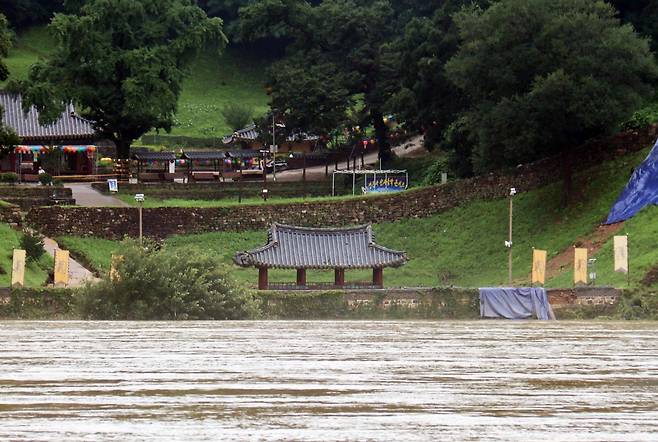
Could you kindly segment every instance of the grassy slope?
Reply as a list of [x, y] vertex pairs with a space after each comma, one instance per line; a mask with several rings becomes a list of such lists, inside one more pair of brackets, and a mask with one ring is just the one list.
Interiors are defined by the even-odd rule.
[[[223, 54], [219, 56], [215, 50], [209, 49], [202, 51], [190, 68], [190, 76], [185, 80], [178, 105], [179, 110], [176, 116], [177, 123], [171, 134], [200, 137], [222, 136], [231, 132], [219, 112], [223, 104], [235, 101], [252, 106], [258, 115], [265, 113], [268, 99], [263, 86], [267, 64], [262, 57], [246, 55], [237, 49], [230, 48]], [[45, 27], [38, 27], [29, 30], [20, 35], [6, 60], [12, 77], [23, 79], [27, 77], [30, 65], [40, 58], [48, 55], [53, 50], [53, 41]]]
[[[386, 269], [384, 282], [390, 286], [430, 286], [451, 284], [462, 286], [479, 286], [504, 284], [506, 279], [507, 253], [503, 245], [507, 232], [507, 200], [476, 201], [432, 217], [379, 224], [375, 226], [377, 241], [386, 246], [407, 251], [411, 262], [399, 269]], [[549, 259], [570, 246], [579, 238], [592, 232], [605, 217], [612, 204], [630, 176], [631, 168], [641, 162], [648, 150], [644, 150], [596, 167], [578, 175], [575, 181], [580, 201], [565, 210], [560, 207], [561, 186], [558, 182], [540, 189], [520, 194], [515, 198], [514, 275], [517, 284], [528, 284], [532, 246], [549, 251]], [[231, 260], [234, 253], [261, 245], [266, 242], [266, 232], [252, 232], [236, 233], [225, 232], [173, 237], [167, 240], [167, 246], [202, 250], [217, 257], [218, 262], [233, 265]], [[658, 209], [653, 207], [645, 210], [627, 224], [625, 229], [630, 235], [632, 278], [633, 284], [637, 284], [650, 266], [658, 260], [658, 252], [653, 246], [658, 228], [652, 220]], [[77, 239], [69, 247], [76, 245], [78, 253], [88, 253], [92, 261], [106, 269], [109, 264], [110, 249], [118, 250], [118, 244], [101, 240]], [[609, 243], [599, 254], [599, 281], [623, 285], [624, 278], [613, 274], [611, 248]], [[235, 268], [235, 277], [252, 285], [256, 280], [256, 270]], [[294, 281], [294, 271], [273, 271], [271, 277], [272, 281]], [[549, 286], [571, 286], [570, 274], [567, 272], [549, 281]], [[313, 272], [309, 274], [309, 281], [331, 281], [331, 272]], [[348, 272], [348, 280], [367, 280], [371, 273], [365, 272]]]
[[[11, 280], [11, 274], [13, 249], [19, 248], [20, 237], [20, 233], [14, 230], [7, 225], [0, 223], [0, 267], [3, 271], [0, 271], [0, 287], [9, 287]], [[38, 263], [30, 262], [26, 265], [25, 284], [29, 287], [36, 287], [42, 285], [46, 280], [48, 276], [48, 272], [44, 269], [52, 268], [52, 260], [49, 256], [43, 255]]]

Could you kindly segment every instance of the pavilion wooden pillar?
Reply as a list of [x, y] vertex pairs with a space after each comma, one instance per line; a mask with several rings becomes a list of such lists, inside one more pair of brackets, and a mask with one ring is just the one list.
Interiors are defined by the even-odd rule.
[[377, 287], [383, 287], [383, 268], [373, 268], [373, 285]]
[[269, 285], [268, 280], [268, 268], [266, 267], [261, 267], [260, 266], [259, 271], [258, 290], [267, 290]]
[[302, 268], [301, 268], [297, 269], [296, 285], [299, 286], [307, 286], [306, 269]]
[[345, 285], [345, 270], [341, 268], [336, 268], [335, 271], [335, 286], [342, 287]]

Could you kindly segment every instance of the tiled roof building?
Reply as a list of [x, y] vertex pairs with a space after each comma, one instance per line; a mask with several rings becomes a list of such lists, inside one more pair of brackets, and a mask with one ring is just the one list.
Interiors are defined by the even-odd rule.
[[21, 96], [5, 92], [0, 92], [0, 107], [4, 109], [2, 120], [4, 125], [13, 129], [24, 144], [61, 144], [79, 140], [91, 141], [95, 135], [95, 131], [91, 122], [77, 115], [72, 104], [68, 105], [58, 120], [51, 124], [47, 125], [40, 124], [38, 111], [32, 106], [27, 114], [23, 112]]
[[372, 227], [368, 225], [350, 228], [333, 228], [329, 229], [297, 227], [273, 223], [268, 235], [268, 242], [265, 246], [249, 251], [236, 254], [234, 259], [237, 264], [244, 267], [257, 267], [259, 271], [259, 289], [266, 289], [268, 285], [267, 276], [267, 268], [297, 269], [297, 286], [306, 286], [306, 269], [335, 269], [335, 286], [344, 286], [344, 273], [346, 269], [373, 269], [373, 286], [379, 287], [383, 286], [383, 267], [399, 267], [408, 260], [404, 252], [392, 250], [375, 243]]

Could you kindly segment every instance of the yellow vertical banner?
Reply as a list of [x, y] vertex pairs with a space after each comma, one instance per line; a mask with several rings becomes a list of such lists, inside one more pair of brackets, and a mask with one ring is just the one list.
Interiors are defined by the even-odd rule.
[[111, 281], [114, 282], [118, 282], [120, 279], [120, 275], [117, 269], [119, 265], [123, 260], [123, 256], [121, 255], [114, 255], [114, 253], [111, 257], [111, 265], [109, 275]]
[[588, 261], [588, 250], [585, 248], [575, 248], [574, 263], [574, 284], [587, 284], [588, 280], [588, 269], [587, 265]]
[[544, 285], [545, 281], [546, 263], [547, 256], [547, 252], [544, 250], [533, 249], [532, 280], [532, 284], [539, 284]]
[[59, 249], [55, 250], [54, 281], [55, 286], [61, 285], [65, 286], [68, 284], [69, 274], [69, 251]]
[[24, 286], [25, 267], [26, 259], [26, 250], [14, 249], [13, 252], [11, 282], [12, 287], [17, 285]]
[[614, 236], [614, 272], [628, 273], [629, 266], [628, 259], [628, 237], [624, 235], [625, 236]]

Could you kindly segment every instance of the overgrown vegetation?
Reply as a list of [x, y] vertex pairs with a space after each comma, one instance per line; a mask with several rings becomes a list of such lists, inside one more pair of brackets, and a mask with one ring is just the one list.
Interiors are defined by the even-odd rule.
[[42, 235], [37, 232], [29, 230], [24, 230], [20, 240], [20, 248], [26, 251], [26, 255], [28, 260], [34, 262], [39, 261], [41, 257], [45, 254], [44, 243], [44, 239]]
[[240, 286], [231, 278], [229, 269], [221, 265], [201, 250], [177, 250], [169, 248], [158, 249], [152, 242], [143, 248], [131, 242], [121, 244], [120, 259], [115, 260], [115, 269], [99, 284], [83, 288], [81, 296], [81, 311], [85, 317], [99, 319], [247, 319], [258, 316], [258, 304], [254, 295]]
[[[21, 248], [21, 240], [22, 236], [21, 232], [13, 229], [8, 224], [0, 223], [0, 287], [9, 287], [11, 280], [11, 275], [13, 250]], [[37, 287], [42, 285], [48, 280], [48, 274], [51, 270], [53, 265], [53, 261], [51, 257], [47, 255], [42, 255], [38, 261], [29, 261], [26, 263], [25, 282], [26, 287]]]

